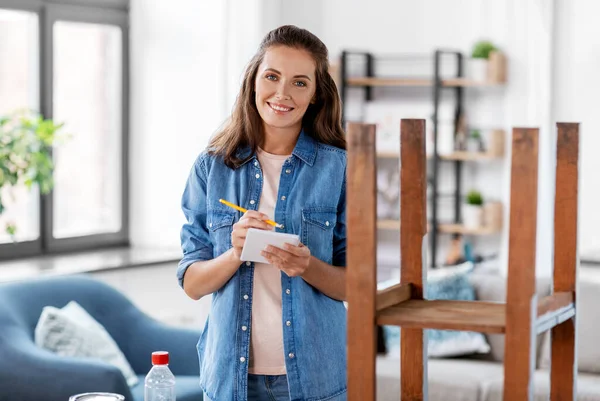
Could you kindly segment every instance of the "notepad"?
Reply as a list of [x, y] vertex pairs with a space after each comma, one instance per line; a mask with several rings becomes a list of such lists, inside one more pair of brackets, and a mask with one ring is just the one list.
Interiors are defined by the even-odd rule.
[[269, 263], [260, 253], [269, 245], [284, 249], [284, 244], [287, 243], [298, 246], [300, 242], [299, 236], [294, 234], [282, 233], [271, 231], [250, 228], [247, 233], [244, 246], [241, 255], [241, 260], [245, 262], [246, 261], [262, 263]]

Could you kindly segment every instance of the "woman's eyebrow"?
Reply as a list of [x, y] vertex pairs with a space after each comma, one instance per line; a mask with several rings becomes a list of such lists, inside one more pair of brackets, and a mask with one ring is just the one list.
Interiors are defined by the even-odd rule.
[[[268, 68], [264, 70], [266, 71], [270, 71], [276, 73], [280, 75], [282, 75], [281, 72], [273, 68]], [[292, 78], [305, 78], [311, 81], [310, 77], [309, 77], [306, 75], [296, 75]]]

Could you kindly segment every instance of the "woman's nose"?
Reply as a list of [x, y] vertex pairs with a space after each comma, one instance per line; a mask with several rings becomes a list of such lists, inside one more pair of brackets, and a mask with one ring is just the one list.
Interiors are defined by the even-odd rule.
[[291, 99], [287, 90], [287, 86], [282, 82], [280, 80], [280, 83], [277, 88], [276, 94], [276, 98], [282, 100], [286, 100]]

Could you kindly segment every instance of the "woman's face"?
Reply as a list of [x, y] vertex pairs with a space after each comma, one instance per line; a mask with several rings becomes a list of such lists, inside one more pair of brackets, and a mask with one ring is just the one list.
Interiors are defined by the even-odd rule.
[[303, 116], [314, 97], [316, 91], [315, 62], [308, 51], [282, 46], [268, 48], [258, 69], [255, 84], [255, 100], [258, 111], [264, 123], [273, 128], [295, 128], [300, 129]]

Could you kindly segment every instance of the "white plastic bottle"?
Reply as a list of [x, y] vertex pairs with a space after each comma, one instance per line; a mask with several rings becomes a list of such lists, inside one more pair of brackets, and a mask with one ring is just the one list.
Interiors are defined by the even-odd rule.
[[168, 352], [162, 351], [157, 351], [152, 353], [152, 362], [153, 366], [145, 378], [145, 386], [144, 401], [176, 401], [175, 378], [168, 366], [169, 360], [169, 356]]

